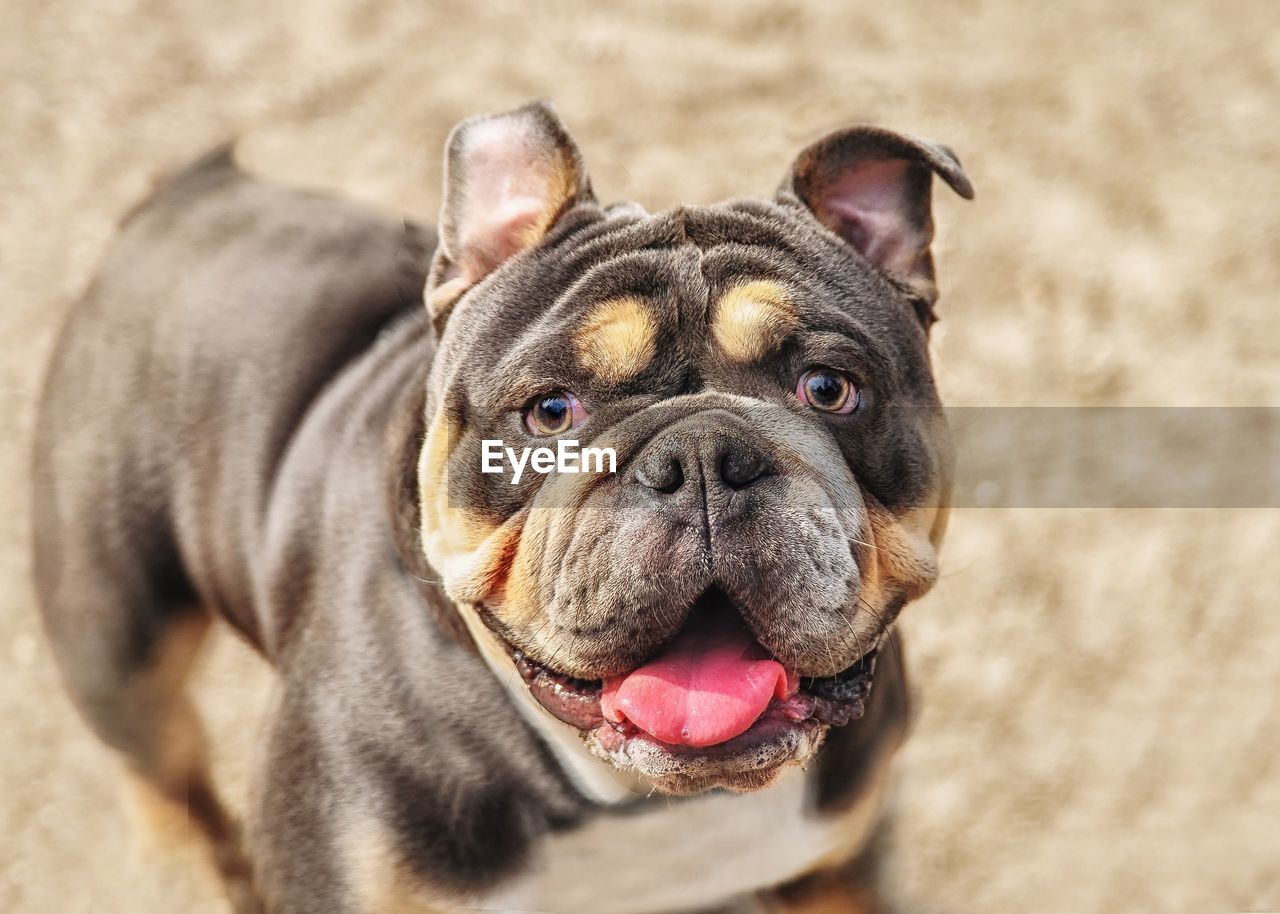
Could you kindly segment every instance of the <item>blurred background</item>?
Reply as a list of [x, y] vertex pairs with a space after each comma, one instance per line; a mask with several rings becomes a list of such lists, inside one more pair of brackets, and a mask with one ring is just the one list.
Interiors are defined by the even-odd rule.
[[[334, 190], [386, 211], [431, 221], [437, 208], [441, 143], [456, 119], [550, 95], [581, 144], [601, 199], [635, 198], [651, 208], [773, 190], [797, 149], [827, 130], [866, 119], [943, 140], [957, 149], [979, 189], [974, 204], [938, 193], [940, 304], [934, 351], [944, 400], [953, 406], [1280, 406], [1280, 24], [1269, 0], [1125, 3], [1079, 0], [1034, 6], [967, 0], [948, 3], [653, 2], [629, 5], [528, 2], [94, 0], [73, 5], [7, 0], [0, 8], [0, 594], [0, 911], [22, 914], [224, 912], [199, 869], [138, 843], [116, 786], [113, 760], [92, 740], [63, 697], [37, 622], [28, 576], [27, 473], [33, 402], [59, 320], [85, 285], [124, 213], [167, 171], [232, 135], [247, 166], [286, 181]], [[903, 618], [921, 713], [901, 764], [890, 888], [907, 912], [1280, 911], [1280, 514], [1278, 510], [960, 509], [953, 518], [940, 586]], [[243, 802], [271, 677], [230, 637], [218, 641], [199, 673], [199, 692], [231, 799]]]

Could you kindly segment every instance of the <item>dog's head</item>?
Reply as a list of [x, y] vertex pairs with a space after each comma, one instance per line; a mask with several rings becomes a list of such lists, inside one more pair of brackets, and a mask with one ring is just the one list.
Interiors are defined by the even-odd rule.
[[[809, 758], [829, 727], [861, 714], [878, 645], [903, 605], [932, 586], [950, 491], [950, 445], [931, 373], [927, 342], [936, 294], [930, 247], [932, 175], [968, 198], [971, 186], [954, 155], [944, 147], [868, 126], [830, 135], [801, 153], [775, 197], [646, 213], [636, 205], [598, 206], [578, 150], [553, 111], [540, 104], [459, 124], [449, 141], [439, 245], [425, 296], [441, 340], [428, 391], [428, 433], [419, 464], [423, 549], [458, 609], [515, 670], [546, 712], [580, 729], [597, 755], [672, 792], [761, 786], [784, 764]], [[515, 467], [525, 448], [562, 448], [562, 471], [544, 472], [546, 457]]]

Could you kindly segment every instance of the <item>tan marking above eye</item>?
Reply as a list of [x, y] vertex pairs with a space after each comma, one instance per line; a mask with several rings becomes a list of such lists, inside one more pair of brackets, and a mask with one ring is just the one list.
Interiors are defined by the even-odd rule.
[[656, 352], [656, 326], [650, 307], [642, 299], [627, 297], [602, 301], [593, 310], [576, 333], [574, 339], [579, 359], [583, 366], [601, 380], [614, 382], [626, 380], [636, 376], [649, 366]]
[[754, 361], [776, 348], [798, 324], [790, 295], [781, 284], [767, 280], [753, 280], [738, 285], [725, 292], [716, 304], [711, 328], [712, 336], [717, 346], [731, 359], [742, 362]]

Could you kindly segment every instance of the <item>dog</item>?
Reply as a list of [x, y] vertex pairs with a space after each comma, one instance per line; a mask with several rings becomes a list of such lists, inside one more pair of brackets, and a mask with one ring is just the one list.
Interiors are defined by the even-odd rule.
[[[150, 798], [184, 812], [208, 842], [238, 912], [377, 914], [474, 909], [605, 914], [719, 910], [787, 912], [876, 910], [872, 841], [910, 711], [895, 617], [933, 584], [948, 515], [952, 454], [927, 350], [937, 292], [931, 250], [933, 176], [968, 199], [972, 185], [949, 148], [877, 127], [854, 126], [802, 150], [775, 196], [659, 211], [597, 203], [580, 151], [548, 103], [461, 122], [447, 140], [443, 201], [437, 232], [247, 175], [224, 147], [177, 174], [131, 214], [58, 340], [38, 414], [33, 499], [36, 586], [48, 637], [74, 705]], [[255, 800], [243, 831], [217, 796], [184, 678], [213, 619], [226, 621], [273, 667], [278, 683]], [[485, 462], [496, 442], [517, 449], [568, 442], [608, 452], [614, 463], [580, 473], [495, 471]]]

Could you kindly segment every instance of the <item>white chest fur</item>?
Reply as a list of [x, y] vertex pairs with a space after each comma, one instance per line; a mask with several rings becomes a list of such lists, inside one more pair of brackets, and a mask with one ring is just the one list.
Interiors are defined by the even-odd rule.
[[477, 907], [491, 911], [567, 914], [643, 914], [694, 910], [787, 881], [825, 863], [833, 863], [851, 856], [866, 841], [881, 807], [884, 777], [857, 804], [838, 817], [818, 817], [809, 807], [805, 772], [794, 770], [782, 774], [771, 788], [748, 794], [716, 794], [685, 800], [652, 799], [640, 809], [618, 808], [604, 812], [578, 829], [543, 839], [526, 874], [475, 902]]

